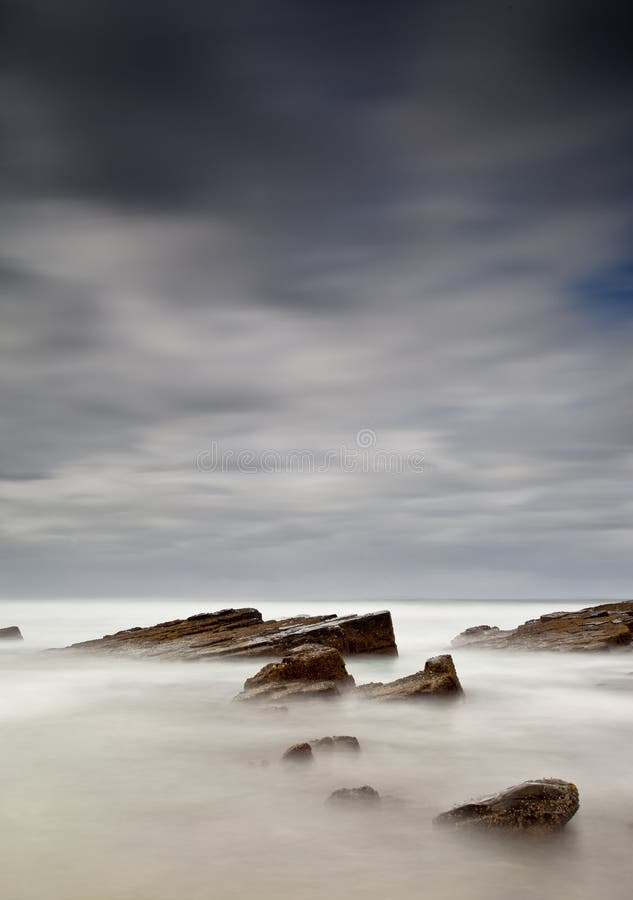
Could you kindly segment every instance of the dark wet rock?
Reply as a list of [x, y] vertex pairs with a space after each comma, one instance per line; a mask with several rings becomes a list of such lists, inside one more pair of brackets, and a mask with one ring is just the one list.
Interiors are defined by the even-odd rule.
[[343, 788], [335, 790], [329, 797], [327, 801], [328, 804], [352, 807], [360, 807], [375, 806], [380, 803], [380, 795], [374, 788], [368, 785], [354, 788]]
[[456, 636], [451, 642], [451, 646], [458, 647], [471, 643], [500, 630], [497, 626], [480, 625], [468, 628], [463, 632]]
[[281, 759], [286, 762], [299, 763], [313, 762], [313, 754], [311, 745], [307, 742], [302, 742], [293, 745], [286, 750]]
[[360, 746], [357, 738], [353, 736], [343, 735], [329, 736], [317, 739], [314, 739], [309, 742], [314, 750], [330, 752], [334, 751], [339, 752], [360, 752]]
[[18, 626], [9, 626], [7, 627], [0, 628], [0, 640], [24, 640], [20, 630]]
[[576, 785], [559, 779], [539, 779], [514, 786], [495, 795], [459, 806], [437, 816], [433, 822], [437, 824], [470, 829], [501, 829], [546, 832], [561, 830], [579, 809], [579, 797]]
[[340, 617], [332, 614], [317, 616], [301, 616], [280, 620], [264, 621], [260, 612], [252, 608], [228, 609], [213, 613], [201, 613], [186, 619], [179, 619], [146, 628], [133, 628], [95, 640], [74, 644], [71, 649], [107, 653], [183, 659], [203, 659], [225, 657], [244, 657], [281, 656], [296, 647], [308, 643], [331, 647], [346, 655], [365, 653], [397, 654], [397, 650], [391, 617], [388, 611]]
[[601, 651], [628, 648], [633, 638], [633, 601], [621, 601], [570, 612], [560, 611], [549, 613], [528, 621], [514, 629], [505, 631], [489, 629], [475, 634], [465, 640], [459, 640], [473, 630], [469, 628], [455, 639], [454, 645], [477, 649], [509, 649], [547, 651]]
[[282, 700], [339, 697], [342, 689], [352, 687], [355, 679], [347, 672], [343, 658], [339, 652], [332, 648], [308, 644], [292, 649], [280, 662], [267, 664], [257, 674], [246, 680], [243, 691], [235, 699], [242, 701], [263, 701], [272, 702]]
[[388, 683], [377, 682], [361, 685], [355, 688], [355, 693], [360, 697], [382, 701], [413, 700], [429, 697], [455, 697], [463, 694], [463, 690], [456, 672], [452, 657], [448, 655], [442, 655], [427, 660], [424, 670]]

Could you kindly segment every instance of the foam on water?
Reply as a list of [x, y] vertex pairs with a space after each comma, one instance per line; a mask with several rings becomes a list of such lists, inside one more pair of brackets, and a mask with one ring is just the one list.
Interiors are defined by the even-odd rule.
[[[266, 713], [229, 703], [245, 678], [258, 668], [258, 661], [184, 664], [72, 658], [38, 651], [128, 627], [189, 615], [214, 605], [161, 603], [2, 604], [0, 624], [20, 624], [26, 643], [0, 648], [0, 778], [2, 783], [0, 867], [4, 897], [8, 900], [189, 900], [213, 898], [413, 898], [495, 900], [562, 897], [589, 900], [605, 893], [613, 900], [630, 897], [633, 802], [629, 757], [633, 736], [633, 662], [631, 654], [512, 654], [458, 650], [453, 653], [467, 697], [456, 704], [385, 705], [350, 702], [291, 707], [287, 714]], [[532, 777], [559, 776], [578, 783], [582, 808], [563, 834], [544, 840], [466, 839], [432, 827], [432, 816], [451, 805]], [[391, 679], [417, 670], [465, 627], [482, 623], [510, 626], [546, 611], [575, 604], [445, 603], [382, 603], [392, 610], [400, 652], [399, 658], [349, 658], [348, 667], [358, 681]], [[297, 741], [335, 733], [356, 734], [362, 745], [361, 755], [323, 756], [307, 769], [289, 771], [278, 763], [284, 748]], [[358, 814], [327, 808], [323, 801], [334, 788], [366, 783], [400, 801]], [[322, 607], [262, 603], [266, 618], [321, 611]], [[367, 605], [338, 604], [328, 612], [364, 611]]]

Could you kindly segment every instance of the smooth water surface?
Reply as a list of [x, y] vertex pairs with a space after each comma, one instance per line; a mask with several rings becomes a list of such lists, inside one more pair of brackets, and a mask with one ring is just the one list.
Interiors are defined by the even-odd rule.
[[[40, 652], [45, 648], [204, 611], [199, 602], [52, 603], [1, 603], [0, 625], [20, 624], [26, 642], [0, 646], [1, 885], [5, 900], [185, 900], [237, 898], [430, 898], [434, 900], [530, 898], [629, 899], [633, 837], [633, 793], [630, 758], [633, 735], [633, 655], [627, 652], [607, 654], [516, 654], [455, 650], [454, 659], [467, 696], [457, 703], [384, 705], [344, 701], [290, 707], [289, 712], [266, 712], [230, 703], [246, 678], [260, 667], [260, 661], [180, 663], [87, 658]], [[432, 817], [449, 806], [527, 779], [546, 776], [563, 777], [579, 785], [582, 808], [562, 834], [544, 839], [465, 838], [433, 827]], [[427, 657], [445, 650], [451, 638], [465, 627], [482, 623], [512, 626], [541, 613], [579, 604], [450, 602], [384, 603], [392, 610], [400, 657], [349, 658], [348, 668], [358, 681], [387, 680], [421, 669]], [[361, 742], [362, 754], [320, 756], [312, 766], [290, 770], [278, 761], [288, 744], [330, 734], [355, 734]], [[353, 812], [328, 808], [323, 802], [336, 787], [371, 784], [387, 799], [379, 809]], [[364, 611], [381, 605], [260, 604], [266, 619], [301, 613]]]

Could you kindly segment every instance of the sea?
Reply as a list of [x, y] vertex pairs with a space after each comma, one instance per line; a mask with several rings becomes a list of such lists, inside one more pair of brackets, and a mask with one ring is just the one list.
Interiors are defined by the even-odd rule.
[[[53, 653], [46, 650], [134, 626], [142, 626], [221, 608], [199, 600], [87, 601], [0, 601], [0, 626], [19, 625], [24, 643], [0, 642], [0, 897], [4, 900], [329, 900], [555, 900], [630, 900], [633, 871], [633, 655], [628, 651], [592, 654], [452, 650], [465, 698], [454, 703], [381, 704], [351, 700], [291, 705], [287, 711], [263, 711], [231, 700], [264, 661], [166, 662]], [[546, 612], [589, 605], [578, 601], [386, 601], [375, 603], [255, 603], [266, 618], [391, 609], [400, 655], [349, 657], [347, 665], [357, 682], [390, 680], [422, 669], [427, 658], [447, 651], [454, 636], [468, 626], [484, 624], [512, 627]], [[544, 836], [457, 833], [434, 826], [433, 817], [452, 806], [540, 776], [573, 780], [580, 792], [580, 810], [562, 833]], [[283, 750], [297, 742], [339, 733], [358, 737], [360, 754], [320, 754], [310, 766], [281, 764]], [[371, 785], [384, 797], [379, 807], [340, 810], [324, 802], [335, 788]]]

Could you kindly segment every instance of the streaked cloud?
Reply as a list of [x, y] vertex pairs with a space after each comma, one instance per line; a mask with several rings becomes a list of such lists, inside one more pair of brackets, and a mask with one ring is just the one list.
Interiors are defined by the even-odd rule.
[[[630, 289], [632, 72], [617, 4], [394, 4], [346, 4], [239, 3], [219, 11], [196, 4], [96, 4], [33, 2], [9, 9], [3, 103], [11, 135], [2, 152], [0, 291], [2, 296], [0, 484], [4, 595], [197, 595], [215, 597], [630, 595], [633, 358]], [[214, 441], [228, 449], [326, 452], [349, 443], [361, 428], [372, 428], [385, 451], [424, 450], [424, 473], [200, 473], [195, 455]]]

